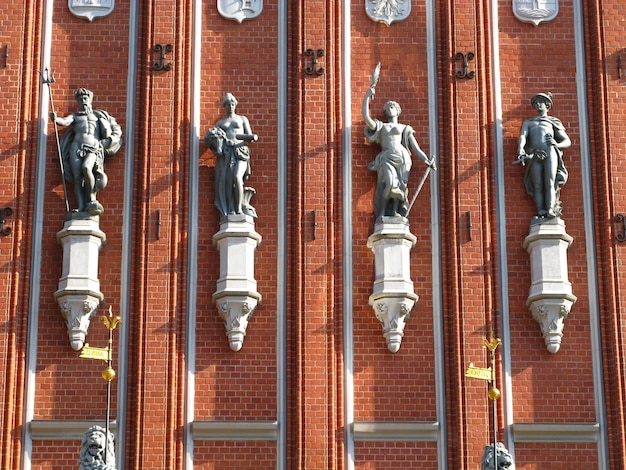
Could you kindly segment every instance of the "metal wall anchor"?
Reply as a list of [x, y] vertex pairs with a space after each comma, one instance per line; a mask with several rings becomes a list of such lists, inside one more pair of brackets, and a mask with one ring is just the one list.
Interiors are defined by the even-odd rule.
[[305, 74], [310, 75], [321, 75], [325, 72], [323, 67], [317, 67], [317, 58], [323, 57], [324, 53], [323, 49], [319, 49], [315, 50], [309, 48], [305, 52], [305, 57], [311, 57], [311, 64], [304, 67]]
[[159, 58], [154, 61], [152, 66], [154, 70], [161, 71], [168, 71], [172, 69], [172, 64], [168, 62], [167, 64], [165, 63], [166, 55], [167, 53], [171, 53], [173, 50], [173, 44], [155, 44], [153, 49], [155, 53], [159, 55]]
[[11, 207], [0, 208], [0, 225], [2, 228], [0, 229], [0, 233], [7, 236], [11, 234], [13, 232], [12, 231], [11, 227], [6, 227], [4, 226], [5, 222], [5, 219], [13, 214], [13, 211]]
[[462, 60], [462, 68], [456, 71], [456, 78], [461, 79], [465, 78], [466, 79], [472, 79], [475, 75], [475, 71], [468, 71], [468, 62], [474, 59], [475, 55], [473, 52], [468, 52], [470, 53], [465, 54], [458, 52], [455, 56], [455, 61]]
[[621, 230], [621, 234], [620, 232], [616, 230], [616, 234], [615, 236], [617, 240], [617, 241], [622, 242], [626, 241], [626, 217], [622, 214], [616, 214], [614, 218], [614, 221], [618, 223], [622, 224]]

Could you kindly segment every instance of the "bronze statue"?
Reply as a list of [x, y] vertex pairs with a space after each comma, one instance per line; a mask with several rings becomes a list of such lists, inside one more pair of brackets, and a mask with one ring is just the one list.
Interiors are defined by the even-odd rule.
[[56, 124], [71, 127], [63, 136], [60, 143], [60, 148], [63, 172], [66, 180], [73, 184], [77, 205], [76, 212], [86, 212], [92, 215], [100, 215], [104, 210], [102, 206], [96, 199], [96, 194], [106, 187], [108, 180], [104, 170], [104, 163], [105, 157], [117, 153], [122, 144], [122, 131], [116, 120], [104, 111], [92, 109], [93, 92], [80, 87], [74, 94], [80, 110], [64, 118], [57, 117], [55, 111], [50, 114]]
[[223, 217], [232, 214], [244, 214], [256, 216], [254, 209], [250, 204], [250, 200], [254, 192], [253, 188], [244, 187], [244, 183], [250, 174], [250, 150], [248, 143], [258, 140], [258, 136], [252, 133], [247, 117], [236, 114], [237, 100], [231, 93], [227, 93], [223, 100], [223, 105], [226, 111], [226, 116], [218, 121], [214, 128], [210, 129], [205, 136], [205, 144], [216, 155], [215, 176], [215, 204]]
[[408, 181], [412, 163], [411, 152], [415, 153], [423, 162], [431, 168], [435, 168], [435, 159], [429, 159], [416, 141], [412, 127], [398, 122], [398, 118], [401, 112], [400, 104], [394, 101], [388, 101], [383, 108], [386, 122], [371, 118], [369, 109], [370, 101], [375, 97], [375, 87], [378, 80], [380, 69], [379, 63], [372, 77], [371, 85], [366, 92], [362, 105], [362, 115], [366, 123], [365, 134], [368, 141], [378, 143], [381, 150], [373, 161], [368, 164], [369, 169], [377, 172], [377, 183], [374, 202], [374, 210], [376, 218], [383, 216], [401, 216], [406, 217], [409, 209], [408, 194]]
[[547, 115], [553, 104], [551, 93], [539, 93], [531, 98], [531, 104], [537, 110], [538, 116], [526, 119], [522, 125], [518, 145], [518, 160], [515, 162], [526, 166], [524, 181], [527, 192], [533, 199], [537, 208], [537, 216], [541, 218], [552, 218], [561, 216], [560, 190], [567, 180], [568, 174], [562, 159], [562, 149], [570, 147], [571, 141], [567, 134], [563, 125], [559, 119]]

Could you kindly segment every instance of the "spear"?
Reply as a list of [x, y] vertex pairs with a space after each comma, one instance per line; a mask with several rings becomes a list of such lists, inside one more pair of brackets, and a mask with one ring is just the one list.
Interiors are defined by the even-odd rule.
[[44, 73], [40, 73], [43, 83], [48, 85], [49, 99], [52, 112], [55, 136], [57, 149], [61, 171], [63, 188], [66, 209], [66, 213], [70, 211], [65, 180], [65, 174], [63, 161], [56, 119], [56, 113], [55, 111], [52, 93], [51, 84], [56, 82], [52, 72], [46, 67]]

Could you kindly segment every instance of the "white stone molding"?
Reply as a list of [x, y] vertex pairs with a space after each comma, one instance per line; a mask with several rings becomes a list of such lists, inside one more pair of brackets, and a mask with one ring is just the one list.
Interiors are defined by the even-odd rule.
[[84, 218], [73, 218], [65, 221], [63, 229], [57, 233], [57, 239], [63, 248], [63, 265], [62, 276], [59, 281], [58, 288], [54, 295], [66, 322], [69, 339], [72, 349], [79, 350], [83, 347], [90, 323], [105, 296], [100, 291], [100, 283], [98, 277], [98, 264], [100, 247], [106, 242], [106, 236], [99, 228], [99, 217], [86, 217]]
[[411, 0], [365, 0], [365, 9], [369, 18], [376, 22], [384, 23], [388, 26], [395, 21], [400, 21], [406, 19], [409, 15], [411, 11]]
[[214, 235], [213, 242], [220, 252], [220, 276], [217, 282], [217, 290], [213, 295], [213, 300], [224, 323], [230, 346], [233, 351], [239, 351], [242, 347], [248, 323], [262, 297], [257, 291], [257, 285], [254, 275], [254, 258], [256, 249], [261, 241], [261, 236], [255, 231], [253, 217], [243, 214], [227, 215], [225, 222], [220, 223], [220, 231]]
[[235, 21], [241, 24], [244, 20], [253, 19], [260, 15], [263, 9], [263, 0], [218, 0], [217, 5], [218, 11], [221, 16], [227, 19]]
[[193, 440], [199, 441], [276, 441], [278, 437], [278, 422], [274, 421], [194, 421], [192, 425]]
[[524, 242], [524, 247], [530, 255], [531, 267], [531, 282], [530, 293], [526, 304], [536, 321], [540, 324], [541, 330], [547, 349], [553, 354], [559, 351], [563, 335], [564, 323], [573, 305], [577, 299], [572, 292], [572, 286], [568, 279], [567, 264], [567, 250], [574, 239], [565, 232], [565, 224], [559, 217], [552, 219], [548, 219], [544, 222], [531, 225], [530, 232]]
[[413, 284], [410, 278], [410, 252], [416, 241], [416, 237], [410, 233], [408, 222], [404, 217], [380, 217], [376, 224], [374, 232], [368, 239], [367, 245], [375, 254], [375, 277], [372, 294], [369, 299], [369, 303], [373, 308], [377, 319], [381, 322], [388, 349], [394, 353], [399, 350], [404, 332], [405, 324], [413, 307], [418, 300], [418, 296], [414, 293]]

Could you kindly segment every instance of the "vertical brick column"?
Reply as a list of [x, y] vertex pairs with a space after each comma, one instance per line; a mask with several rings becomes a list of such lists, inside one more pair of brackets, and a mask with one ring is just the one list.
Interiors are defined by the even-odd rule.
[[[340, 290], [340, 242], [338, 231], [340, 227], [340, 135], [340, 75], [338, 66], [341, 56], [339, 24], [340, 1], [306, 0], [290, 11], [292, 24], [296, 25], [292, 31], [291, 40], [292, 73], [290, 102], [294, 104], [290, 109], [290, 204], [289, 211], [290, 255], [290, 271], [289, 288], [294, 292], [289, 307], [289, 331], [291, 338], [288, 351], [290, 367], [289, 381], [290, 439], [289, 468], [342, 468], [341, 430], [337, 427], [341, 419], [340, 408], [342, 376], [338, 361], [341, 348], [341, 305], [336, 295]], [[305, 55], [305, 49], [322, 50], [324, 56], [317, 56], [317, 67], [323, 67], [323, 74], [305, 75], [304, 67], [311, 64], [311, 58]]]
[[[623, 19], [626, 15], [626, 5], [618, 1], [609, 1], [600, 6], [596, 2], [584, 3], [585, 29], [589, 31], [589, 39], [586, 43], [586, 54], [588, 58], [588, 107], [591, 113], [590, 126], [590, 138], [592, 145], [594, 200], [596, 248], [602, 262], [598, 264], [598, 292], [601, 316], [605, 391], [611, 469], [626, 467], [626, 428], [625, 417], [626, 399], [625, 364], [622, 352], [626, 344], [623, 339], [626, 328], [622, 313], [626, 296], [624, 274], [626, 243], [616, 241], [618, 235], [624, 234], [624, 225], [615, 223], [616, 214], [626, 214], [626, 192], [620, 176], [626, 163], [623, 149], [626, 144], [626, 138], [623, 134], [626, 111], [621, 103], [626, 77], [626, 68], [623, 38], [626, 31]], [[609, 65], [608, 74], [595, 73], [602, 69], [603, 64]], [[622, 72], [617, 68], [618, 60], [622, 61]]]
[[[496, 243], [494, 230], [495, 202], [493, 193], [491, 128], [493, 124], [489, 68], [490, 56], [488, 1], [456, 0], [440, 7], [439, 15], [441, 28], [438, 40], [440, 67], [440, 114], [442, 130], [440, 168], [442, 223], [443, 302], [446, 349], [446, 386], [448, 425], [449, 465], [454, 468], [471, 468], [479, 466], [484, 445], [490, 442], [490, 408], [484, 383], [464, 376], [465, 370], [470, 363], [484, 367], [489, 365], [481, 341], [493, 330], [498, 335], [498, 326], [493, 315], [497, 309], [496, 274]], [[462, 60], [454, 59], [458, 53], [469, 58], [467, 72], [474, 75], [470, 78], [458, 78], [456, 73], [462, 71]]]
[[23, 281], [29, 277], [31, 257], [32, 212], [33, 200], [29, 188], [33, 188], [36, 168], [32, 164], [36, 150], [36, 126], [32, 125], [37, 119], [39, 50], [36, 46], [41, 34], [41, 9], [32, 4], [28, 5], [21, 2], [6, 6], [3, 13], [6, 23], [0, 47], [2, 54], [6, 45], [7, 56], [1, 61], [5, 66], [0, 72], [4, 78], [0, 98], [0, 147], [4, 156], [0, 165], [0, 208], [11, 208], [0, 230], [11, 230], [0, 236], [4, 260], [0, 275], [3, 302], [0, 311], [0, 322], [4, 327], [0, 337], [0, 354], [3, 358], [3, 365], [0, 369], [0, 380], [2, 393], [0, 397], [0, 468], [20, 468], [20, 453], [23, 445], [20, 433], [24, 403], [24, 382], [28, 316], [28, 285]]
[[[182, 0], [174, 2], [143, 2], [139, 9], [141, 35], [139, 48], [137, 119], [135, 123], [136, 146], [133, 203], [133, 266], [131, 278], [134, 293], [126, 320], [129, 324], [128, 403], [126, 457], [126, 468], [182, 468], [183, 444], [182, 440], [185, 319], [186, 226], [188, 150], [189, 80], [191, 2]], [[172, 45], [172, 50], [166, 55], [165, 64], [171, 63], [171, 69], [158, 71], [152, 68], [152, 51], [155, 44]]]

